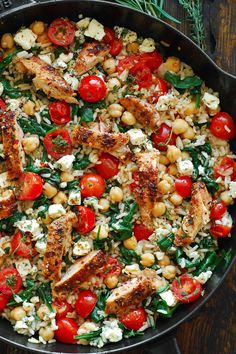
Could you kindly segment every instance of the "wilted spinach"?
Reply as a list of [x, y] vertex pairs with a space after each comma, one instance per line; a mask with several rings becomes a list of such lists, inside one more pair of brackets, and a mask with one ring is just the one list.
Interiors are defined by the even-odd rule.
[[95, 307], [94, 308], [90, 315], [91, 319], [95, 322], [99, 322], [104, 319], [105, 315], [106, 314], [102, 312], [104, 312], [107, 298], [110, 296], [110, 292], [108, 291], [103, 291], [103, 290], [99, 292], [98, 296], [98, 300]]
[[165, 79], [176, 88], [179, 89], [189, 89], [194, 87], [198, 87], [202, 85], [202, 80], [197, 76], [188, 76], [183, 79], [178, 75], [172, 74], [171, 72], [167, 71], [165, 74]]
[[174, 235], [172, 232], [170, 233], [165, 237], [159, 241], [157, 243], [161, 250], [162, 251], [166, 251], [171, 248], [172, 245], [174, 240]]
[[133, 263], [133, 261], [135, 261], [139, 263], [141, 258], [134, 250], [130, 250], [126, 248], [122, 245], [120, 245], [119, 250], [120, 248], [121, 257], [119, 257], [119, 261], [125, 264], [125, 265], [129, 265]]
[[3, 59], [0, 63], [0, 73], [2, 73], [7, 67], [11, 62], [13, 58], [19, 51], [20, 50], [16, 50], [10, 54]]
[[4, 231], [7, 234], [13, 234], [14, 230], [14, 223], [22, 219], [24, 215], [24, 214], [18, 211], [15, 211], [11, 216], [5, 219], [1, 220], [0, 221], [0, 231]]
[[53, 129], [53, 126], [42, 122], [39, 124], [35, 119], [29, 118], [27, 119], [22, 117], [18, 117], [18, 122], [24, 133], [28, 133], [35, 134], [39, 136], [43, 136], [44, 137], [49, 131]]
[[119, 213], [113, 215], [109, 224], [109, 225], [112, 231], [113, 230], [112, 234], [115, 239], [120, 241], [125, 240], [131, 237], [132, 235], [132, 220], [135, 213], [137, 207], [137, 203], [133, 200], [130, 199], [125, 202], [124, 213], [126, 214], [121, 218], [119, 218], [120, 212], [117, 212]]
[[[33, 295], [33, 294], [35, 287], [35, 283], [33, 280], [29, 279], [27, 279], [26, 282], [26, 289], [19, 292], [17, 295], [13, 294], [13, 298], [8, 302], [7, 306], [15, 306], [19, 304], [19, 297], [21, 300], [21, 302], [28, 301]], [[16, 300], [17, 298], [17, 302]]]
[[41, 196], [34, 201], [33, 208], [35, 209], [41, 207], [41, 209], [38, 213], [38, 216], [44, 218], [46, 213], [48, 210], [50, 205], [50, 201], [49, 200], [46, 196], [42, 194]]
[[91, 161], [90, 161], [88, 156], [80, 157], [80, 153], [76, 153], [74, 162], [73, 163], [73, 169], [76, 170], [82, 170], [89, 166], [91, 163]]
[[13, 86], [11, 86], [10, 82], [8, 80], [1, 78], [0, 79], [0, 80], [2, 84], [4, 89], [4, 93], [12, 99], [14, 99], [18, 98], [22, 96], [31, 97], [31, 93], [26, 91], [19, 90]]
[[36, 293], [39, 297], [47, 306], [51, 312], [54, 312], [54, 310], [52, 306], [53, 298], [52, 300], [51, 286], [49, 281], [48, 283], [44, 283], [42, 284], [36, 289]]

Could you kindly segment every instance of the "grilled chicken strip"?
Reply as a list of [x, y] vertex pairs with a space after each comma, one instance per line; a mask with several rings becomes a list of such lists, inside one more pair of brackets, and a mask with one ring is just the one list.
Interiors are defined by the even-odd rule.
[[0, 125], [2, 133], [3, 145], [3, 153], [4, 153], [7, 172], [7, 179], [12, 180], [19, 177], [23, 170], [23, 166], [25, 163], [25, 157], [21, 142], [23, 136], [23, 132], [17, 123], [16, 114], [11, 111], [7, 111], [0, 116]]
[[19, 61], [21, 62], [31, 75], [35, 75], [35, 78], [32, 80], [35, 86], [36, 90], [43, 90], [46, 95], [59, 100], [63, 100], [69, 103], [73, 103], [78, 104], [78, 100], [74, 97], [74, 92], [70, 85], [66, 82], [62, 76], [51, 66], [47, 64], [36, 56], [34, 56], [29, 59], [20, 59]]
[[60, 281], [55, 284], [55, 292], [61, 294], [66, 294], [69, 292], [73, 291], [73, 289], [77, 289], [79, 285], [87, 279], [90, 275], [95, 274], [99, 271], [102, 266], [106, 263], [106, 259], [104, 253], [100, 250], [96, 251], [92, 251], [87, 255], [81, 258], [70, 267]]
[[62, 258], [67, 252], [71, 242], [72, 224], [76, 223], [77, 219], [76, 215], [72, 212], [68, 212], [67, 214], [57, 219], [51, 223], [48, 227], [48, 237], [47, 242], [46, 251], [44, 255], [42, 267], [44, 276], [50, 280], [57, 281], [61, 278], [61, 274]]
[[4, 191], [0, 197], [0, 220], [10, 217], [16, 209], [17, 208], [16, 199], [14, 194], [12, 190], [6, 190], [8, 191]]
[[137, 121], [141, 124], [146, 127], [150, 127], [152, 129], [157, 128], [160, 126], [161, 122], [159, 114], [155, 109], [153, 105], [141, 100], [141, 99], [135, 97], [129, 96], [121, 99], [120, 98], [120, 102], [123, 107], [128, 111], [133, 114]]
[[102, 132], [95, 130], [89, 129], [78, 125], [74, 129], [72, 136], [72, 140], [74, 145], [82, 144], [86, 145], [95, 149], [101, 150], [105, 152], [108, 152], [113, 155], [121, 157], [125, 156], [130, 150], [128, 146], [129, 138], [128, 134], [118, 133], [110, 133]]
[[155, 151], [149, 152], [143, 152], [139, 153], [135, 156], [135, 160], [138, 166], [137, 175], [137, 187], [133, 191], [134, 195], [139, 207], [141, 215], [142, 220], [145, 225], [152, 227], [152, 210], [157, 199], [159, 195], [157, 190], [158, 186], [158, 169], [157, 167], [159, 159], [159, 152]]
[[147, 275], [144, 270], [143, 274], [140, 277], [131, 279], [112, 291], [111, 295], [107, 298], [106, 303], [105, 312], [108, 314], [116, 314], [120, 315], [126, 312], [132, 307], [136, 307], [140, 305], [144, 299], [156, 292], [158, 286], [156, 280], [156, 276], [155, 272], [149, 271]]
[[183, 218], [182, 225], [178, 231], [175, 237], [175, 241], [174, 242], [176, 246], [182, 246], [191, 244], [194, 240], [199, 231], [210, 221], [210, 211], [212, 199], [211, 195], [209, 194], [205, 185], [203, 182], [197, 182], [193, 185], [191, 201], [189, 209], [187, 213]]
[[75, 71], [80, 75], [81, 75], [85, 73], [92, 68], [97, 64], [103, 62], [105, 58], [108, 54], [110, 49], [110, 46], [106, 44], [98, 42], [94, 42], [90, 43], [86, 43], [76, 59]]

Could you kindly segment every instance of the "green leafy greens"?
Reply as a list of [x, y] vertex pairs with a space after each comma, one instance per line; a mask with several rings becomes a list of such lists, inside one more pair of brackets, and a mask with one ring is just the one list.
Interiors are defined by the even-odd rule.
[[167, 71], [165, 74], [165, 79], [176, 88], [179, 89], [189, 89], [195, 87], [200, 87], [202, 84], [202, 80], [197, 76], [188, 76], [183, 79], [181, 79], [179, 75], [173, 74], [171, 72]]
[[110, 228], [114, 231], [112, 233], [114, 238], [119, 241], [129, 239], [132, 235], [132, 220], [135, 213], [137, 207], [137, 203], [133, 200], [130, 199], [125, 202], [124, 212], [125, 214], [122, 219], [118, 216], [120, 216], [120, 211], [118, 211], [118, 213], [113, 214], [113, 215], [109, 224]]
[[39, 286], [36, 290], [36, 293], [39, 297], [48, 307], [51, 312], [54, 312], [54, 310], [52, 306], [53, 298], [52, 300], [51, 286], [49, 281], [48, 283], [44, 283]]
[[22, 117], [18, 117], [18, 122], [24, 133], [29, 133], [44, 137], [47, 133], [53, 129], [53, 126], [42, 122], [39, 124], [35, 119], [29, 118], [27, 119]]

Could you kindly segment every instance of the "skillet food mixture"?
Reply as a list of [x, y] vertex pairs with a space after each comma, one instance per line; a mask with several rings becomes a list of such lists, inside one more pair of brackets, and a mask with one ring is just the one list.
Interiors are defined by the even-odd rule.
[[80, 16], [77, 23], [59, 17], [49, 25], [39, 21], [21, 29], [15, 34], [6, 33], [1, 37], [0, 88], [1, 161], [0, 188], [0, 309], [2, 317], [8, 319], [16, 332], [28, 336], [31, 343], [43, 343], [55, 341], [102, 347], [106, 343], [141, 334], [149, 327], [158, 328], [159, 317], [171, 317], [178, 306], [194, 301], [204, 295], [204, 285], [220, 262], [230, 262], [230, 253], [218, 248], [218, 238], [229, 237], [232, 226], [232, 220], [227, 208], [236, 196], [236, 165], [228, 141], [235, 137], [235, 127], [229, 114], [221, 111], [218, 94], [206, 86], [190, 67], [175, 57], [166, 57], [161, 46], [152, 39], [138, 37], [136, 33], [121, 27], [107, 28], [95, 20]]

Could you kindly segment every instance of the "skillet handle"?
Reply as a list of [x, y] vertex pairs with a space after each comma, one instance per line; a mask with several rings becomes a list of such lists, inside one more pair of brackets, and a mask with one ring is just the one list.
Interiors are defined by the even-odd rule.
[[146, 345], [147, 347], [148, 348], [144, 348], [142, 352], [144, 354], [181, 354], [180, 348], [179, 348], [176, 337], [172, 335], [168, 335], [163, 338], [150, 342]]
[[39, 0], [0, 0], [0, 11], [1, 15], [2, 13], [7, 11], [18, 7], [24, 5], [32, 3], [36, 3], [41, 1]]

